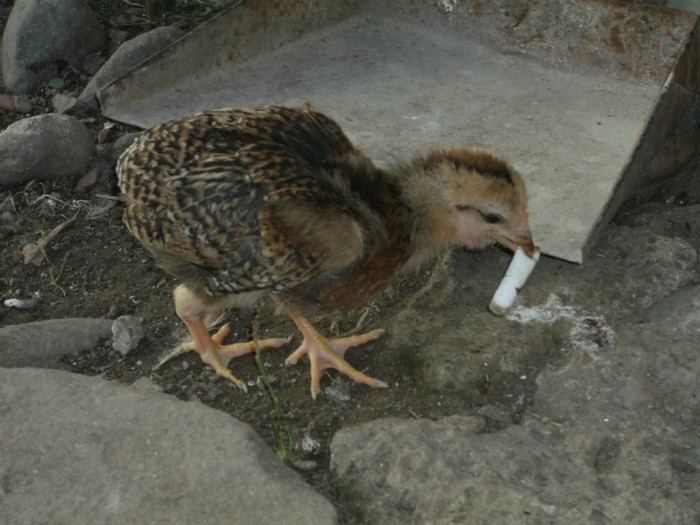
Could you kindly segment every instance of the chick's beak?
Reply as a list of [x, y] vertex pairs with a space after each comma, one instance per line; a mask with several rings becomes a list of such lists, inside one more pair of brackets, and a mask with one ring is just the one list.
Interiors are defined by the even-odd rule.
[[534, 243], [531, 236], [530, 232], [528, 232], [527, 236], [523, 238], [518, 238], [514, 240], [515, 244], [523, 250], [528, 257], [532, 257], [535, 253], [538, 248]]
[[523, 214], [523, 219], [519, 228], [509, 234], [499, 236], [498, 241], [506, 247], [514, 251], [518, 248], [521, 248], [528, 257], [532, 257], [539, 248], [533, 242], [526, 214]]
[[533, 242], [531, 236], [528, 231], [527, 236], [507, 237], [501, 235], [498, 239], [499, 243], [508, 248], [514, 251], [518, 248], [521, 248], [528, 257], [532, 257], [538, 248]]

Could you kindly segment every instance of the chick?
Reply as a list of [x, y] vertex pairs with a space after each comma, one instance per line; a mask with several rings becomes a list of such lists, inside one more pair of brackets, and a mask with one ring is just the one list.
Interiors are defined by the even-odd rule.
[[[495, 153], [481, 148], [438, 149], [386, 171], [379, 169], [352, 144], [335, 122], [307, 105], [298, 109], [272, 105], [256, 109], [223, 108], [171, 121], [144, 131], [120, 157], [117, 166], [119, 185], [127, 202], [123, 220], [132, 234], [150, 250], [160, 266], [182, 282], [174, 291], [175, 309], [193, 338], [184, 348], [195, 351], [221, 375], [245, 390], [245, 385], [226, 367], [230, 358], [255, 351], [256, 341], [223, 345], [229, 326], [210, 336], [206, 322], [233, 307], [254, 303], [265, 291], [272, 294], [300, 330], [304, 340], [285, 362], [293, 364], [306, 354], [311, 362], [311, 396], [318, 396], [322, 369], [335, 368], [355, 381], [374, 387], [387, 387], [385, 383], [353, 368], [344, 358], [346, 349], [379, 337], [383, 330], [337, 339], [323, 337], [308, 317], [357, 308], [385, 288], [400, 271], [419, 267], [455, 244], [478, 249], [496, 243], [531, 254], [535, 249], [528, 224], [525, 187], [521, 176]], [[257, 340], [259, 348], [282, 346], [288, 339]]]

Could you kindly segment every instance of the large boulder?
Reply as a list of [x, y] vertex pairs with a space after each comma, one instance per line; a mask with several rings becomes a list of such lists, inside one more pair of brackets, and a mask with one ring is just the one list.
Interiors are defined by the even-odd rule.
[[[330, 466], [337, 486], [343, 487], [365, 511], [364, 522], [387, 524], [464, 523], [588, 523], [651, 523], [696, 524], [700, 511], [697, 489], [700, 478], [700, 455], [697, 444], [697, 409], [699, 361], [696, 340], [662, 324], [633, 324], [619, 329], [617, 348], [597, 349], [581, 348], [560, 353], [537, 378], [533, 404], [518, 424], [499, 423], [506, 428], [492, 432], [473, 415], [461, 414], [440, 420], [386, 418], [341, 428], [332, 438]], [[480, 410], [486, 420], [493, 420], [493, 411]]]
[[3, 524], [51, 523], [55, 525], [136, 523], [249, 524], [279, 524], [332, 525], [337, 523], [337, 514], [331, 503], [308, 486], [301, 477], [282, 463], [275, 454], [249, 426], [224, 413], [195, 402], [184, 402], [170, 396], [145, 389], [140, 390], [115, 382], [52, 370], [0, 368], [0, 489]]
[[100, 49], [105, 40], [105, 33], [94, 12], [81, 0], [16, 0], [6, 24], [2, 39], [2, 75], [5, 86], [14, 94], [23, 94], [31, 91], [41, 82], [49, 79], [57, 74], [59, 65], [64, 62], [77, 67], [85, 56]]
[[16, 121], [0, 133], [0, 187], [7, 186], [35, 179], [47, 179], [74, 176], [84, 172], [94, 152], [94, 143], [91, 133], [83, 123], [73, 117], [57, 114], [45, 114]]

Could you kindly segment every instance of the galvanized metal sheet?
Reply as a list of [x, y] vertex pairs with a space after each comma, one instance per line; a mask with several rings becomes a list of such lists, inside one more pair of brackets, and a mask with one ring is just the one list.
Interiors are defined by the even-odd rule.
[[[653, 154], [684, 105], [687, 89], [679, 90], [670, 73], [696, 41], [692, 38], [697, 17], [688, 13], [600, 1], [483, 2], [452, 0], [374, 3], [310, 0], [288, 7], [286, 2], [242, 2], [100, 93], [104, 113], [111, 118], [144, 127], [176, 117], [220, 106], [256, 106], [271, 103], [297, 104], [307, 101], [339, 122], [351, 139], [380, 165], [389, 165], [432, 146], [479, 143], [502, 151], [527, 180], [533, 234], [545, 253], [579, 263], [601, 220], [606, 219], [632, 185], [636, 173]], [[645, 132], [650, 121], [655, 126], [654, 133]]]

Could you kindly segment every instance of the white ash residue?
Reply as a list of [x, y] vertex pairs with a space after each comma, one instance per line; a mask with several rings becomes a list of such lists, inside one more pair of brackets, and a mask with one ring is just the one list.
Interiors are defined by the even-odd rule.
[[518, 305], [512, 308], [506, 316], [508, 320], [515, 321], [523, 324], [536, 323], [553, 324], [558, 321], [568, 321], [571, 325], [569, 336], [574, 347], [589, 351], [612, 350], [615, 346], [615, 332], [607, 323], [603, 316], [591, 313], [575, 306], [563, 304], [560, 295], [552, 293], [543, 305], [531, 306]]

